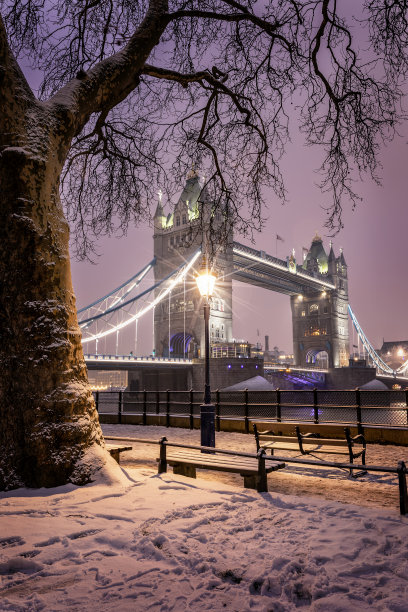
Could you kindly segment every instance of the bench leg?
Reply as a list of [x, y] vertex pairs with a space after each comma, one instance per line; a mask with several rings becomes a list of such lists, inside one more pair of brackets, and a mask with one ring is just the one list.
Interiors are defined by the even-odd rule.
[[[355, 471], [352, 467], [351, 469], [350, 467], [349, 472], [350, 477], [355, 478], [357, 478], [366, 474], [367, 474], [367, 470]], [[362, 456], [362, 465], [365, 465], [365, 450]], [[350, 463], [353, 464], [354, 462], [354, 458], [356, 458], [352, 455], [350, 455]]]
[[119, 450], [115, 449], [113, 449], [109, 451], [111, 455], [118, 464], [120, 463], [120, 455]]
[[181, 464], [175, 464], [173, 467], [173, 473], [179, 475], [186, 476], [184, 477], [196, 478], [196, 470], [195, 466], [191, 465]]
[[259, 476], [259, 474], [254, 474], [252, 475], [244, 475], [244, 487], [247, 488], [256, 490], [259, 492], [268, 492], [267, 480], [266, 476]]
[[400, 461], [397, 468], [399, 485], [400, 509], [401, 516], [408, 514], [408, 498], [406, 476], [406, 467], [404, 462]]
[[246, 488], [253, 489], [257, 490], [257, 476], [258, 475], [255, 474], [251, 475], [244, 475], [244, 487]]

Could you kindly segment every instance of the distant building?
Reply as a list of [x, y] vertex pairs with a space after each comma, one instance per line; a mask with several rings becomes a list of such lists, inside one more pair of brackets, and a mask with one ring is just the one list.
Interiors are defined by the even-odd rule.
[[107, 371], [97, 370], [88, 370], [88, 378], [90, 386], [93, 391], [101, 391], [122, 390], [126, 388], [128, 384], [128, 372], [125, 370], [111, 370]]
[[379, 349], [378, 353], [385, 363], [395, 370], [399, 368], [403, 363], [405, 363], [408, 357], [408, 340], [404, 341], [395, 341], [385, 342], [384, 340], [381, 349]]

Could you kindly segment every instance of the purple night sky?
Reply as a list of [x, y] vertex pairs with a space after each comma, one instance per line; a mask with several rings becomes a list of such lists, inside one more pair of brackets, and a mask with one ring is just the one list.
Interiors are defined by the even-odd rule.
[[[408, 294], [405, 269], [407, 256], [406, 237], [407, 231], [406, 194], [408, 190], [408, 174], [406, 170], [407, 146], [406, 130], [382, 151], [382, 187], [366, 177], [354, 187], [363, 199], [354, 212], [346, 205], [344, 212], [344, 228], [333, 239], [335, 254], [342, 246], [348, 267], [350, 304], [367, 336], [375, 347], [381, 346], [383, 340], [406, 340], [408, 336], [406, 313]], [[275, 234], [282, 236], [286, 242], [278, 242], [278, 256], [284, 258], [295, 248], [297, 260], [302, 260], [302, 246], [309, 247], [316, 230], [320, 234], [328, 252], [330, 238], [324, 226], [326, 212], [322, 208], [329, 200], [330, 194], [322, 194], [317, 185], [320, 176], [314, 172], [319, 165], [320, 150], [303, 147], [301, 137], [292, 130], [292, 140], [282, 165], [285, 173], [289, 202], [283, 206], [272, 196], [264, 216], [268, 217], [265, 229], [255, 237], [255, 247], [273, 255], [276, 249]], [[98, 246], [100, 256], [96, 265], [85, 262], [71, 262], [78, 307], [83, 306], [121, 283], [145, 265], [153, 256], [152, 228], [147, 225], [130, 229], [126, 238], [101, 239]], [[292, 351], [292, 335], [290, 305], [288, 296], [233, 282], [234, 318], [233, 334], [236, 338], [263, 343], [265, 334], [270, 335], [270, 346], [278, 345], [281, 350]], [[138, 341], [138, 354], [148, 354], [151, 350], [151, 316], [143, 325], [139, 322]], [[150, 206], [154, 213], [156, 201]], [[167, 202], [165, 210], [169, 212], [170, 208]]]
[[[408, 125], [399, 126], [400, 136], [383, 148], [380, 156], [382, 187], [365, 176], [353, 186], [362, 199], [355, 211], [344, 202], [344, 228], [332, 239], [336, 256], [342, 246], [348, 267], [350, 304], [373, 347], [380, 347], [383, 340], [408, 340], [406, 308], [408, 301], [408, 286], [405, 272], [408, 217], [406, 210], [406, 194], [408, 190], [407, 153]], [[320, 177], [316, 172], [322, 161], [322, 151], [317, 148], [304, 147], [302, 135], [298, 133], [296, 118], [292, 118], [291, 140], [282, 163], [289, 201], [284, 207], [271, 193], [268, 209], [263, 211], [267, 221], [262, 233], [255, 236], [255, 247], [274, 255], [276, 247], [275, 237], [278, 233], [286, 242], [278, 242], [278, 257], [284, 258], [295, 248], [297, 262], [302, 261], [302, 247], [309, 247], [316, 230], [324, 240], [324, 247], [328, 253], [330, 237], [324, 226], [326, 214], [323, 207], [330, 201], [330, 193], [322, 194], [318, 186]], [[78, 307], [84, 306], [117, 286], [141, 269], [153, 256], [152, 226], [130, 227], [126, 238], [102, 238], [97, 246], [99, 256], [94, 264], [72, 260], [72, 272]], [[276, 344], [281, 350], [292, 351], [292, 334], [290, 304], [287, 296], [233, 282], [234, 320], [233, 335], [238, 339], [264, 342], [265, 333], [269, 335], [271, 348]], [[149, 354], [152, 349], [152, 331], [151, 316], [147, 314], [146, 324], [139, 323], [138, 340], [138, 353]], [[34, 90], [38, 85], [41, 74], [24, 70]], [[180, 191], [174, 194], [172, 206], [180, 195], [183, 185], [180, 185]], [[170, 209], [169, 203], [164, 202], [166, 214]], [[153, 215], [157, 201], [150, 204]], [[351, 2], [348, 10], [356, 6]]]

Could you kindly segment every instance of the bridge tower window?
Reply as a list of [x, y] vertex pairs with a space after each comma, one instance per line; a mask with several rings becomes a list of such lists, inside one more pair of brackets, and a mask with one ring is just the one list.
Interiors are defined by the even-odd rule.
[[182, 223], [185, 224], [187, 223], [187, 219], [186, 214], [183, 214], [182, 219]]
[[176, 218], [176, 226], [180, 226], [180, 218], [178, 215]]

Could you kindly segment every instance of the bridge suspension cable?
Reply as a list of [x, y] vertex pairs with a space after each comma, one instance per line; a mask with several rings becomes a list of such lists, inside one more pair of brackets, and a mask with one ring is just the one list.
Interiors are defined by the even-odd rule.
[[[137, 320], [144, 315], [155, 308], [159, 303], [169, 295], [175, 286], [182, 282], [201, 254], [201, 248], [195, 252], [193, 256], [170, 274], [133, 298], [123, 301], [125, 295], [118, 297], [114, 290], [93, 304], [99, 304], [107, 297], [116, 296], [110, 306], [93, 315], [80, 321], [80, 325], [84, 331], [90, 326], [95, 324], [95, 331], [82, 338], [82, 344], [84, 345], [108, 336], [118, 332]], [[137, 307], [138, 303], [142, 298], [147, 299], [157, 291], [160, 287], [162, 287], [158, 294], [143, 307], [136, 312], [129, 312], [130, 307]], [[144, 272], [143, 276], [147, 274], [146, 269], [155, 265], [151, 262], [140, 273], [119, 287], [119, 290], [130, 284]], [[98, 331], [97, 326], [99, 320], [104, 325], [104, 329]], [[118, 315], [122, 315], [122, 320], [118, 321]], [[129, 289], [126, 295], [130, 293]], [[116, 314], [116, 318], [112, 317]]]
[[[377, 369], [381, 372], [389, 375], [396, 376], [397, 373], [401, 373], [401, 367], [396, 371], [386, 364], [382, 359], [377, 353], [367, 338], [349, 304], [348, 306], [348, 310], [354, 327], [360, 339], [367, 354], [372, 361], [375, 365]], [[404, 364], [405, 370], [408, 364]]]
[[79, 322], [81, 329], [85, 329], [91, 325], [95, 318], [105, 314], [115, 306], [123, 302], [132, 292], [138, 288], [140, 284], [148, 273], [156, 263], [156, 258], [153, 258], [144, 268], [121, 285], [102, 297], [88, 305], [78, 310], [78, 315], [81, 315]]

